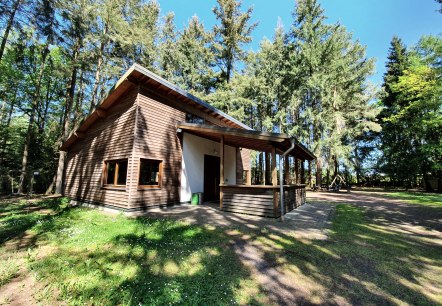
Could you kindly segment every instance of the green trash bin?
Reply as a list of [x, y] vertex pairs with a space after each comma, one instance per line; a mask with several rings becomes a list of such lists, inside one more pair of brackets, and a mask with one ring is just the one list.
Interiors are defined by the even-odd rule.
[[199, 193], [193, 193], [191, 199], [191, 204], [194, 205], [202, 205], [203, 199], [203, 193], [201, 192], [197, 192]]
[[191, 204], [194, 205], [198, 205], [199, 203], [199, 197], [198, 193], [193, 193], [191, 199]]

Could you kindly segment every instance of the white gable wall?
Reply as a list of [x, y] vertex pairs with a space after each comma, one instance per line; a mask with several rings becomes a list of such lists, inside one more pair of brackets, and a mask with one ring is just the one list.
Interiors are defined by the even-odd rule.
[[[200, 192], [204, 192], [204, 155], [210, 155], [219, 157], [220, 143], [186, 133], [183, 133], [183, 152], [181, 176], [180, 201], [183, 202], [190, 202], [192, 193]], [[224, 150], [225, 154], [225, 166], [224, 170], [225, 184], [236, 184], [236, 148], [232, 147], [226, 145]]]

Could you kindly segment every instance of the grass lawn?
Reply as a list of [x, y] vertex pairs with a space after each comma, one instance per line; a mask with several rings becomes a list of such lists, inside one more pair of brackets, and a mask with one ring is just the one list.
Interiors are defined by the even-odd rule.
[[[270, 280], [283, 290], [284, 276], [298, 304], [356, 304], [385, 305], [391, 304], [442, 305], [442, 246], [441, 233], [429, 228], [413, 228], [413, 234], [399, 224], [386, 223], [357, 205], [337, 204], [329, 239], [324, 241], [299, 239], [288, 234], [279, 234], [266, 230], [245, 233], [238, 230], [193, 226], [170, 220], [142, 218], [132, 219], [104, 214], [95, 210], [66, 207], [63, 198], [32, 202], [0, 201], [0, 293], [17, 275], [17, 266], [20, 273], [29, 273], [43, 289], [34, 297], [42, 304], [54, 304], [54, 296], [67, 304], [80, 305], [198, 304], [202, 305], [237, 304], [271, 304], [267, 288], [262, 288], [260, 276], [242, 263], [232, 247], [236, 239], [244, 239], [260, 252], [266, 263], [260, 268], [265, 275], [268, 267], [279, 274]], [[13, 246], [25, 244], [24, 251], [18, 251]]]
[[[76, 208], [68, 209], [63, 200], [49, 200], [26, 205], [24, 201], [17, 203], [3, 204], [1, 210], [0, 241], [19, 240], [26, 229], [27, 236], [32, 237], [33, 242], [19, 260], [7, 242], [0, 250], [0, 286], [6, 283], [16, 276], [17, 266], [22, 264], [37, 277], [37, 282], [44, 282], [46, 296], [39, 296], [41, 302], [47, 303], [54, 293], [58, 294], [58, 299], [72, 305], [89, 304], [99, 305], [180, 304], [202, 304], [207, 305], [241, 303], [242, 304], [263, 303], [267, 301], [256, 284], [228, 246], [230, 238], [219, 230], [187, 225], [172, 220], [155, 220], [147, 218], [130, 219], [123, 216], [109, 216], [95, 210]], [[45, 215], [49, 210], [53, 211], [52, 215]], [[36, 207], [45, 211], [44, 215]]]
[[382, 193], [386, 196], [394, 199], [398, 199], [408, 203], [421, 205], [432, 206], [437, 206], [442, 207], [442, 194], [431, 193], [417, 192], [407, 192], [390, 192]]

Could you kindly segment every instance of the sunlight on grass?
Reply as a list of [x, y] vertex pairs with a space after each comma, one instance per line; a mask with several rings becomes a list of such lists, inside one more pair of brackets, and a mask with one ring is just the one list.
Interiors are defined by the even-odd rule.
[[107, 216], [96, 211], [84, 209], [74, 209], [53, 222], [53, 230], [47, 230], [47, 226], [36, 225], [34, 230], [45, 237], [52, 244], [57, 245], [58, 251], [30, 264], [31, 269], [48, 282], [55, 283], [60, 291], [60, 298], [71, 304], [80, 304], [92, 300], [100, 305], [125, 304], [169, 304], [174, 303], [197, 304], [216, 304], [230, 303], [240, 300], [253, 299], [253, 296], [248, 297], [240, 290], [241, 282], [247, 280], [247, 270], [241, 266], [231, 249], [219, 247], [228, 240], [221, 232], [183, 224], [179, 222], [168, 220], [157, 220], [145, 218], [129, 219], [122, 216]]
[[[4, 259], [0, 259], [0, 286], [1, 286], [7, 283], [13, 278], [17, 275], [19, 267], [19, 263], [17, 259], [13, 257], [8, 257]], [[5, 252], [1, 249], [0, 250], [0, 254], [1, 253]]]
[[402, 200], [408, 203], [420, 205], [442, 207], [442, 194], [429, 193], [417, 192], [386, 192], [382, 194], [387, 197], [395, 199]]

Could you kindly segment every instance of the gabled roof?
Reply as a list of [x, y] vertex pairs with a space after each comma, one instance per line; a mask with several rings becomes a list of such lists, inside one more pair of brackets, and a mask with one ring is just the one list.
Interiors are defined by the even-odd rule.
[[143, 67], [137, 64], [133, 64], [128, 70], [116, 83], [92, 113], [83, 120], [80, 125], [76, 128], [62, 145], [60, 150], [67, 150], [77, 139], [81, 139], [90, 127], [98, 120], [106, 116], [106, 112], [124, 93], [133, 88], [138, 84], [142, 84], [147, 87], [151, 88], [156, 91], [160, 91], [168, 95], [172, 94], [174, 99], [182, 103], [192, 106], [214, 118], [223, 122], [227, 125], [236, 128], [248, 130], [253, 129], [234, 118], [219, 110], [198, 98]]
[[[260, 151], [270, 151], [273, 145], [281, 153], [285, 151], [291, 144], [291, 139], [288, 135], [282, 134], [256, 131], [239, 121], [198, 98], [143, 67], [137, 64], [133, 64], [128, 70], [116, 83], [91, 114], [85, 118], [62, 145], [60, 150], [65, 151], [76, 141], [84, 137], [86, 132], [96, 121], [106, 117], [106, 113], [109, 108], [117, 102], [122, 95], [140, 84], [157, 92], [170, 96], [176, 101], [192, 107], [199, 111], [207, 114], [208, 116], [224, 123], [227, 127], [182, 123], [178, 127], [188, 132], [208, 138], [212, 138], [218, 141], [220, 135], [226, 136], [228, 144]], [[292, 155], [293, 155], [305, 160], [312, 160], [316, 158], [307, 148], [300, 143], [296, 141], [296, 145]]]
[[[177, 125], [177, 128], [183, 131], [197, 136], [206, 138], [215, 141], [219, 141], [221, 137], [224, 137], [224, 143], [231, 146], [245, 148], [260, 151], [271, 152], [274, 147], [278, 154], [282, 154], [291, 147], [291, 142], [292, 138], [285, 134], [264, 132], [252, 130], [248, 130], [200, 124], [182, 123]], [[317, 157], [299, 142], [295, 141], [295, 148], [288, 154], [304, 160], [313, 160]]]

